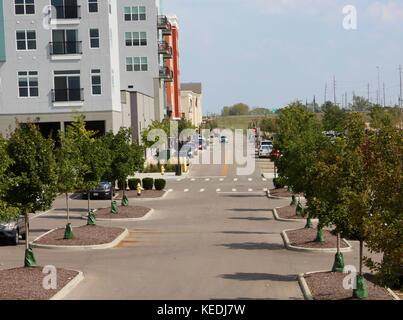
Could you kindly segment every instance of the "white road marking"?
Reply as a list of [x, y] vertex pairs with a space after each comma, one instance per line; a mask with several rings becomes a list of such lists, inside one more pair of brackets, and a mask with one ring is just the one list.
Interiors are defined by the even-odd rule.
[[248, 182], [249, 180], [250, 182], [254, 180], [252, 178], [248, 178]]
[[262, 181], [264, 181], [264, 182], [268, 180], [265, 178], [263, 178]]
[[168, 192], [173, 192], [173, 189], [169, 189]]
[[248, 192], [253, 192], [253, 189], [249, 188], [251, 189], [248, 189]]
[[206, 182], [210, 181], [210, 178], [206, 178], [205, 181], [208, 181]]
[[186, 193], [189, 192], [189, 189], [184, 189], [185, 194]]
[[192, 183], [193, 182], [197, 180], [194, 178], [191, 179]]
[[220, 182], [224, 181], [224, 178], [220, 178], [219, 180]]
[[237, 189], [232, 189], [232, 192], [237, 192]]
[[206, 189], [200, 189], [200, 191], [202, 194], [205, 190]]
[[216, 192], [221, 192], [221, 189], [216, 189]]
[[238, 180], [238, 178], [234, 178], [234, 182], [237, 182]]

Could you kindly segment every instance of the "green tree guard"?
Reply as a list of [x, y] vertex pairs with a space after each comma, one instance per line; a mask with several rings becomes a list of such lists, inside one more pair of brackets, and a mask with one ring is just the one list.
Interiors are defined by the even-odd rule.
[[332, 272], [340, 272], [340, 273], [344, 271], [344, 267], [345, 265], [344, 261], [344, 257], [342, 253], [340, 252], [335, 254], [335, 260], [332, 268]]
[[64, 236], [64, 240], [70, 240], [74, 238], [73, 229], [71, 223], [68, 223], [66, 226]]
[[129, 200], [127, 196], [125, 195], [122, 200], [122, 206], [126, 207], [129, 206]]
[[37, 263], [33, 252], [31, 248], [27, 249], [26, 248], [25, 255], [25, 260], [24, 265], [26, 268], [30, 268], [37, 267]]
[[308, 215], [305, 227], [305, 229], [309, 229], [313, 228], [312, 220], [311, 219], [309, 215]]
[[317, 242], [324, 243], [325, 241], [324, 233], [322, 228], [318, 228], [317, 232], [317, 236], [315, 240], [315, 242]]
[[291, 206], [296, 206], [297, 204], [296, 196], [294, 195], [292, 195], [292, 201], [290, 205]]
[[96, 218], [93, 210], [91, 210], [88, 215], [87, 225], [91, 226], [95, 226], [96, 224]]
[[300, 202], [298, 202], [296, 209], [296, 215], [300, 217], [303, 215], [303, 208]]
[[368, 298], [368, 291], [366, 282], [363, 276], [361, 275], [357, 275], [356, 284], [357, 284], [357, 288], [353, 290], [353, 298], [361, 299], [365, 299]]
[[112, 201], [111, 208], [111, 213], [114, 214], [118, 214], [118, 206], [116, 201]]

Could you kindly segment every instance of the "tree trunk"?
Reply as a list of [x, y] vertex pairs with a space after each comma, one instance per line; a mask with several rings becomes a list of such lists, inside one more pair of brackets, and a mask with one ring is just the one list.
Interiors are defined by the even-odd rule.
[[359, 255], [360, 255], [359, 262], [359, 275], [362, 276], [363, 274], [363, 240], [360, 240], [360, 244]]
[[123, 180], [123, 199], [125, 197], [126, 193], [126, 180]]
[[29, 213], [24, 213], [25, 219], [25, 247], [27, 251], [29, 248]]
[[87, 199], [88, 205], [88, 212], [90, 212], [90, 192], [91, 191], [87, 190], [88, 200]]
[[337, 233], [337, 253], [340, 254], [340, 252], [341, 238], [340, 233]]
[[67, 213], [67, 222], [69, 225], [70, 221], [70, 215], [69, 200], [69, 196], [68, 192], [65, 193], [66, 197], [66, 201]]

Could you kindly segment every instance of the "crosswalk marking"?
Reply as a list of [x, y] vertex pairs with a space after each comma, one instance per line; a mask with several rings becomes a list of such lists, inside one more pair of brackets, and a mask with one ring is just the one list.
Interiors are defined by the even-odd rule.
[[221, 192], [221, 189], [216, 189], [216, 192]]
[[205, 190], [206, 189], [200, 189], [200, 191], [202, 194]]
[[235, 189], [232, 189], [232, 192], [237, 192], [237, 189], [233, 188]]
[[186, 193], [189, 192], [189, 189], [184, 189], [185, 194]]

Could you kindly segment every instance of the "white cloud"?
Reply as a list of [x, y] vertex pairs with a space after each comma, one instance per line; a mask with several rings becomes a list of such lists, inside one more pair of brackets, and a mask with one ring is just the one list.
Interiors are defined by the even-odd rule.
[[403, 3], [395, 1], [389, 1], [386, 3], [382, 3], [377, 1], [368, 7], [368, 14], [372, 17], [379, 19], [384, 22], [391, 23], [397, 22], [399, 21], [403, 21]]

